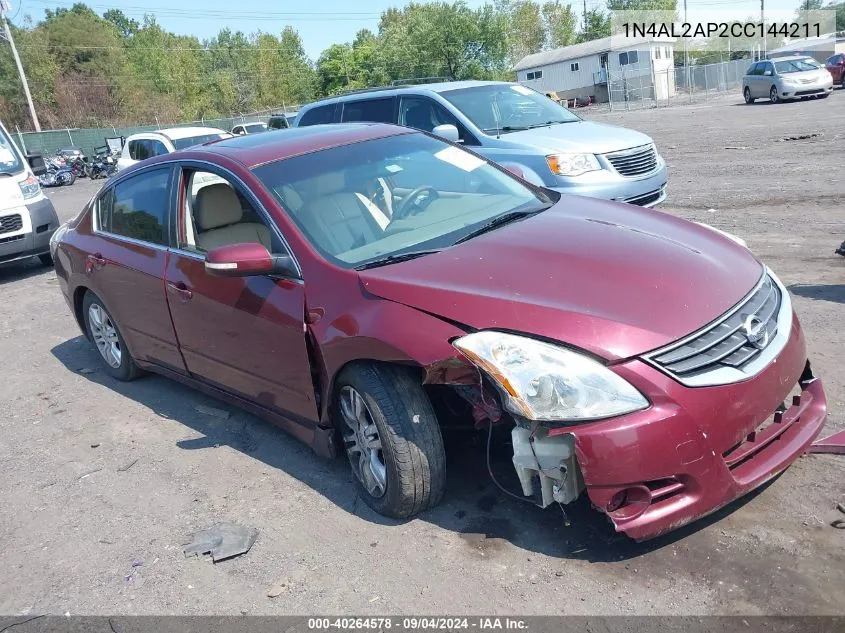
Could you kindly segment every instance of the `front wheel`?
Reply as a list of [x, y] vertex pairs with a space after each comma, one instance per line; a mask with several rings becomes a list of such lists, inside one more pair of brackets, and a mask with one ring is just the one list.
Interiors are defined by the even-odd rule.
[[50, 253], [43, 253], [38, 256], [40, 261], [41, 261], [42, 265], [50, 267], [54, 265], [53, 259]]
[[776, 86], [772, 86], [770, 92], [770, 99], [772, 103], [777, 103], [780, 101]]
[[417, 377], [407, 368], [383, 364], [358, 364], [345, 368], [338, 379], [333, 413], [344, 443], [360, 495], [371, 508], [380, 514], [396, 518], [408, 518], [438, 504], [445, 490], [445, 452], [438, 422], [431, 404]]
[[88, 291], [83, 300], [83, 314], [88, 337], [96, 346], [105, 364], [105, 369], [108, 374], [121, 381], [131, 381], [143, 373], [132, 358], [118, 327], [113, 318], [106, 309], [98, 296]]
[[753, 104], [755, 100], [755, 98], [751, 96], [751, 92], [749, 87], [745, 87], [744, 91], [743, 92], [744, 99], [746, 104]]

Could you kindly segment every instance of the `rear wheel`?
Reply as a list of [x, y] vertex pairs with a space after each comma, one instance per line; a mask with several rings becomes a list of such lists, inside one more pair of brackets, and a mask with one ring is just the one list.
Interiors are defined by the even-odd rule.
[[105, 364], [105, 369], [108, 374], [121, 381], [131, 381], [143, 373], [132, 358], [117, 325], [98, 296], [88, 291], [83, 300], [83, 316], [88, 337], [96, 346]]
[[744, 99], [746, 104], [753, 104], [755, 100], [755, 98], [751, 96], [751, 92], [749, 87], [745, 87], [744, 91], [743, 92]]
[[398, 518], [410, 517], [436, 505], [442, 497], [445, 487], [445, 452], [439, 426], [432, 406], [417, 377], [407, 368], [380, 364], [357, 364], [344, 369], [337, 382], [334, 418], [341, 433], [359, 493], [371, 508], [382, 515]]
[[777, 103], [780, 101], [776, 86], [772, 86], [769, 94], [771, 102], [773, 103]]
[[41, 262], [45, 266], [53, 266], [54, 262], [52, 257], [49, 253], [45, 253], [38, 256]]

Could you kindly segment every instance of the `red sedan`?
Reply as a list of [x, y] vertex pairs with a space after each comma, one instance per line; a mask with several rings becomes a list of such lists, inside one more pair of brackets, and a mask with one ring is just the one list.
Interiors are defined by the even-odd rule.
[[825, 67], [830, 73], [832, 77], [834, 85], [838, 84], [845, 90], [845, 53], [839, 53], [828, 58], [825, 63]]
[[77, 217], [59, 230], [52, 245], [60, 286], [81, 329], [99, 350], [108, 374], [125, 381], [149, 370], [185, 382], [276, 422], [326, 457], [346, 451], [363, 499], [380, 514], [408, 518], [437, 504], [447, 487], [441, 425], [468, 424], [491, 438], [494, 424], [510, 430], [516, 479], [500, 483], [542, 506], [570, 503], [582, 493], [622, 531], [636, 539], [650, 538], [705, 515], [767, 481], [790, 465], [818, 435], [826, 416], [825, 395], [808, 362], [803, 334], [783, 284], [745, 248], [721, 232], [652, 210], [606, 201], [565, 196], [530, 184], [473, 153], [424, 133], [386, 125], [352, 124], [232, 138], [145, 161], [113, 178]]

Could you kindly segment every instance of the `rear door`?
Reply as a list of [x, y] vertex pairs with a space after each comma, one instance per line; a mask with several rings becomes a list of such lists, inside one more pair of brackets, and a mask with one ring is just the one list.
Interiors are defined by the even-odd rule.
[[86, 260], [86, 275], [89, 286], [102, 300], [119, 327], [134, 358], [138, 360], [157, 363], [176, 371], [185, 371], [170, 316], [164, 291], [164, 276], [167, 262], [170, 227], [169, 210], [173, 186], [171, 182], [174, 170], [169, 166], [154, 166], [117, 181], [99, 194], [94, 211], [94, 245]]
[[397, 101], [395, 97], [383, 97], [379, 98], [351, 101], [347, 101], [342, 104], [342, 122], [365, 122], [396, 123], [397, 116], [396, 107]]
[[167, 297], [180, 346], [190, 375], [307, 424], [315, 423], [318, 416], [305, 337], [305, 298], [302, 280], [260, 276], [232, 278], [210, 276], [205, 270], [205, 254], [211, 248], [229, 244], [259, 241], [275, 254], [287, 253], [287, 248], [278, 231], [256, 198], [232, 175], [204, 164], [184, 163], [179, 180], [178, 214], [173, 226], [177, 246], [172, 250], [166, 274]]

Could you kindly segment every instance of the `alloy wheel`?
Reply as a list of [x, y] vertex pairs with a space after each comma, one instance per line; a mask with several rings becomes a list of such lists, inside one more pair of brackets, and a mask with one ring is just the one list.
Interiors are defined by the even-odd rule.
[[751, 104], [751, 99], [750, 90], [747, 86], [744, 91], [744, 99], [747, 104]]
[[382, 497], [386, 491], [387, 476], [380, 436], [372, 415], [362, 395], [351, 386], [343, 386], [339, 399], [341, 416], [345, 426], [341, 432], [353, 472], [369, 494], [375, 498]]
[[772, 103], [776, 103], [779, 101], [779, 97], [777, 92], [777, 88], [773, 85], [770, 91], [770, 99]]
[[94, 342], [106, 363], [116, 369], [120, 367], [122, 358], [122, 353], [120, 341], [116, 328], [109, 314], [98, 303], [94, 303], [89, 307], [88, 314], [89, 326]]

